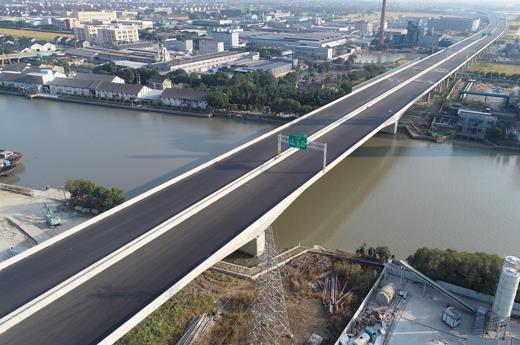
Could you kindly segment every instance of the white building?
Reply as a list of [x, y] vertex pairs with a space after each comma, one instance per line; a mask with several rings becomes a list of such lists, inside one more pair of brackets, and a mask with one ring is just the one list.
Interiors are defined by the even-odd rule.
[[53, 44], [48, 42], [43, 44], [37, 44], [39, 43], [34, 44], [29, 47], [30, 49], [31, 50], [39, 52], [51, 52], [56, 51], [56, 46]]
[[224, 42], [215, 40], [213, 39], [206, 38], [202, 38], [200, 39], [199, 40], [199, 52], [201, 55], [208, 54], [213, 54], [222, 52], [225, 50], [224, 46]]
[[133, 43], [139, 41], [138, 26], [118, 25], [84, 25], [73, 28], [73, 32], [77, 40], [107, 45], [113, 45], [123, 43]]
[[65, 78], [56, 78], [48, 84], [50, 93], [53, 95], [58, 95], [77, 96], [88, 97], [92, 96], [95, 89], [103, 81], [96, 81], [83, 79]]
[[222, 52], [217, 54], [205, 55], [201, 55], [196, 57], [176, 60], [170, 62], [151, 64], [150, 67], [159, 70], [162, 74], [179, 69], [183, 69], [188, 73], [198, 72], [199, 73], [206, 72], [214, 68], [218, 68], [236, 60], [247, 57], [258, 59], [258, 53], [242, 52]]
[[168, 88], [163, 91], [161, 95], [161, 101], [166, 105], [174, 107], [195, 109], [199, 109], [204, 110], [208, 108], [208, 100], [210, 93], [205, 91], [201, 91], [192, 89], [180, 89]]
[[115, 83], [103, 81], [95, 88], [95, 96], [101, 99], [129, 101], [136, 101], [143, 98], [146, 94], [150, 92], [150, 89], [146, 86], [139, 84], [127, 84]]

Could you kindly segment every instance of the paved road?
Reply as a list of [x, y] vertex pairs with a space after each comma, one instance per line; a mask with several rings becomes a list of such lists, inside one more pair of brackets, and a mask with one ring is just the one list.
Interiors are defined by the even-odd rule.
[[[0, 336], [0, 344], [91, 344], [99, 341], [197, 266], [313, 176], [321, 169], [321, 152], [308, 151], [294, 154], [163, 235], [12, 328]], [[0, 271], [0, 315], [4, 316], [86, 267], [215, 191], [223, 187], [276, 155], [276, 133], [269, 137], [93, 225], [15, 264]], [[447, 73], [465, 60], [467, 54], [460, 54], [394, 93], [322, 137], [320, 141], [328, 143], [328, 161], [332, 161], [367, 135], [393, 115], [389, 110], [398, 111]], [[418, 64], [345, 99], [286, 129], [282, 133], [314, 133], [446, 57], [442, 53], [423, 60]], [[490, 38], [486, 38], [472, 47], [472, 52], [482, 47]], [[476, 37], [458, 45], [465, 45], [482, 38]]]

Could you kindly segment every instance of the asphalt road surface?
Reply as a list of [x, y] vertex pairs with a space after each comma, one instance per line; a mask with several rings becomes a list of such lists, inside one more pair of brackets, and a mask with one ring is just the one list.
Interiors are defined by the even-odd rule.
[[[127, 257], [0, 335], [0, 344], [92, 344], [97, 343], [249, 226], [322, 169], [322, 153], [310, 150], [297, 153], [282, 161]], [[277, 155], [277, 132], [267, 138], [96, 223], [0, 271], [0, 315], [4, 316], [139, 236]], [[430, 72], [390, 95], [322, 137], [318, 141], [328, 143], [328, 162], [333, 161], [440, 79], [463, 62], [468, 54], [464, 51]], [[445, 58], [447, 54], [441, 53], [424, 59], [417, 64], [371, 86], [283, 130], [283, 134], [303, 133], [312, 134]], [[475, 52], [497, 35], [482, 39], [481, 35], [449, 48], [454, 50], [478, 40], [467, 52]]]

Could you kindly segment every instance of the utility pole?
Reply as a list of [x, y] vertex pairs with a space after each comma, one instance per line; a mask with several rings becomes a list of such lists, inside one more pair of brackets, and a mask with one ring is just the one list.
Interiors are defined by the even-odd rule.
[[272, 229], [271, 226], [265, 230], [265, 251], [260, 257], [263, 272], [258, 279], [258, 295], [253, 307], [253, 324], [251, 337], [253, 345], [277, 345], [282, 337], [293, 337], [289, 321], [281, 273], [278, 266], [277, 252]]

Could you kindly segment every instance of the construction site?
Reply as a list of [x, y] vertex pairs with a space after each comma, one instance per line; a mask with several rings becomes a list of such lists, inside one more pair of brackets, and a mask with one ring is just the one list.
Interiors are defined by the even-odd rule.
[[486, 295], [441, 281], [433, 281], [402, 261], [388, 261], [380, 277], [356, 314], [350, 322], [338, 340], [337, 345], [462, 345], [511, 345], [520, 344], [520, 304], [514, 302], [520, 277], [520, 260], [515, 257], [506, 257], [495, 296]]

